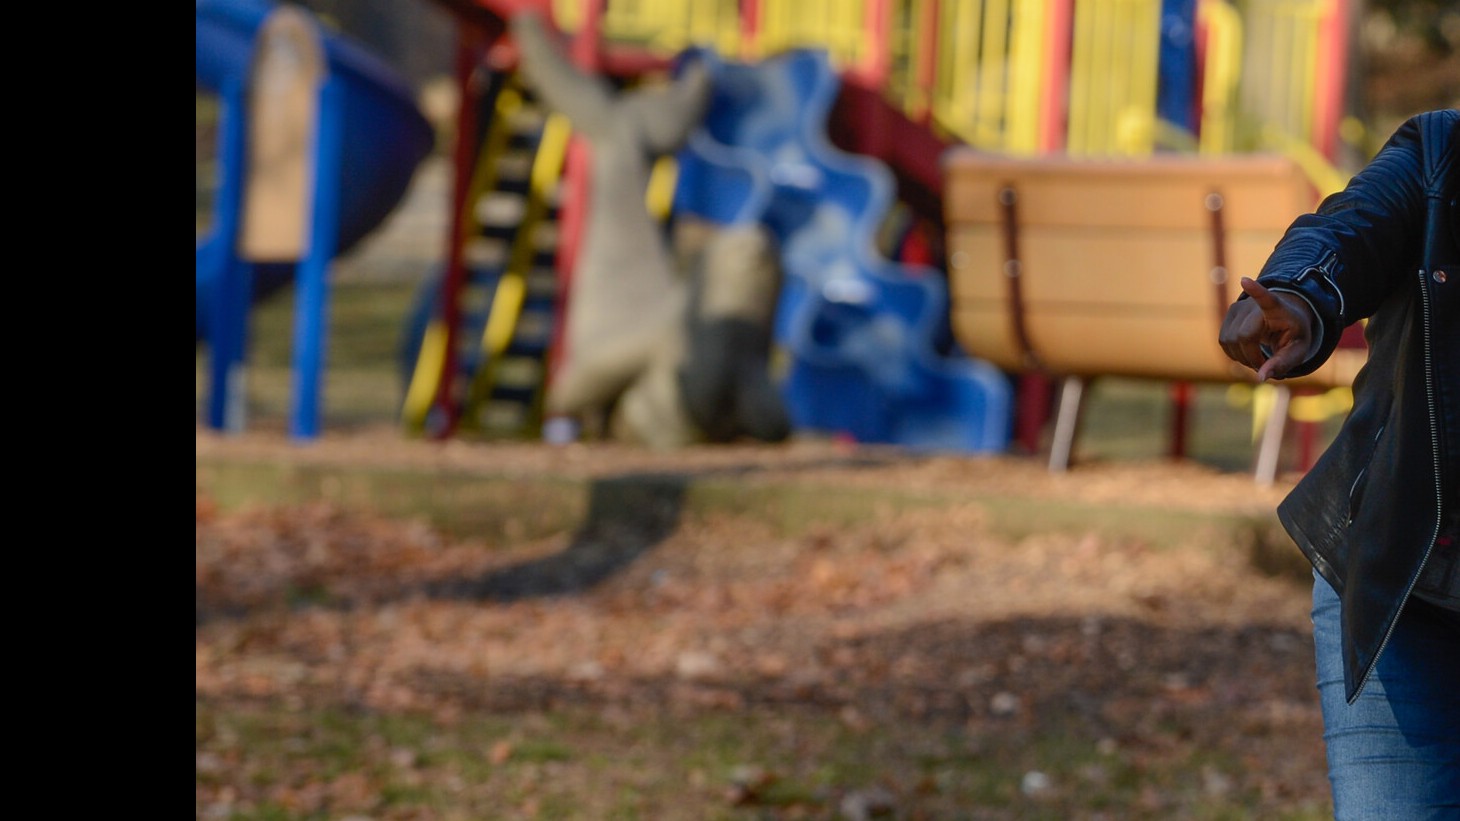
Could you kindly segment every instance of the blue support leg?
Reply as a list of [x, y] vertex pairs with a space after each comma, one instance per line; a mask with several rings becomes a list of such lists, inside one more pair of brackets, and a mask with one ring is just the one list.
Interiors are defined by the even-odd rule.
[[210, 370], [207, 422], [212, 429], [237, 433], [243, 429], [246, 398], [243, 379], [253, 272], [252, 265], [239, 258], [237, 249], [241, 202], [245, 170], [246, 112], [243, 85], [236, 79], [230, 79], [222, 87], [223, 112], [219, 134], [219, 159], [221, 175], [214, 231], [221, 244], [223, 259], [217, 267], [216, 281], [212, 285], [209, 334]]
[[320, 433], [321, 389], [325, 362], [328, 316], [328, 270], [335, 252], [340, 220], [340, 173], [343, 142], [343, 88], [338, 80], [330, 79], [321, 88], [313, 188], [313, 209], [308, 250], [298, 268], [293, 361], [293, 392], [295, 403], [291, 420], [291, 436], [312, 441]]

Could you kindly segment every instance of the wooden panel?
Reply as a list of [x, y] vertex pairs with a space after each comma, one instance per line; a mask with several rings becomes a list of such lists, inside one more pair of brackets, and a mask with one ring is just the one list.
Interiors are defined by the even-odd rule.
[[[1215, 343], [1215, 336], [1207, 340], [1190, 331], [1196, 325], [1210, 326], [1210, 317], [1186, 311], [1170, 311], [1152, 315], [1032, 311], [1026, 322], [1027, 332], [1045, 367], [1057, 374], [1130, 376], [1199, 381], [1239, 381], [1245, 379], [1244, 368], [1229, 361]], [[990, 339], [986, 349], [995, 356], [989, 360], [1006, 369], [1023, 370], [1006, 313], [997, 305], [956, 306], [952, 316], [955, 332], [981, 333], [1004, 331], [1004, 340]]]
[[1168, 227], [1205, 227], [1209, 218], [1204, 198], [1216, 191], [1224, 197], [1229, 229], [1281, 227], [1316, 204], [1315, 196], [1298, 166], [1284, 157], [1259, 155], [1208, 159], [1160, 155], [1142, 160], [1046, 158], [1023, 159], [994, 156], [959, 147], [945, 155], [945, 216], [948, 223], [997, 223], [1000, 217], [999, 191], [1010, 184], [1017, 190], [1020, 225]]
[[[1153, 231], [1146, 234], [1127, 228], [1105, 230], [1085, 228], [1065, 231], [1044, 228], [1021, 233], [1020, 275], [1025, 302], [1031, 309], [1062, 305], [1144, 306], [1153, 309], [1163, 306], [1185, 306], [1201, 300], [1216, 305], [1211, 276], [1214, 258], [1209, 232]], [[1008, 288], [1003, 237], [996, 230], [957, 227], [950, 230], [950, 296], [955, 302], [964, 299], [1005, 299]]]
[[249, 152], [246, 165], [239, 250], [242, 257], [253, 261], [288, 262], [301, 260], [308, 251], [308, 239], [312, 222], [314, 138], [317, 127], [319, 90], [327, 72], [324, 53], [317, 30], [306, 12], [283, 6], [266, 17], [257, 34], [249, 80]]
[[[1132, 376], [1192, 381], [1248, 381], [1251, 372], [1226, 359], [1216, 342], [1222, 316], [1238, 293], [1236, 277], [1256, 274], [1292, 220], [1316, 205], [1313, 192], [1295, 163], [1281, 157], [1247, 156], [1216, 159], [1164, 156], [1137, 161], [1058, 158], [1023, 159], [991, 156], [957, 148], [945, 160], [951, 321], [955, 337], [969, 353], [1013, 372], [1029, 369], [1014, 330], [1011, 271], [1017, 271], [1027, 338], [1045, 369], [1055, 374]], [[1296, 386], [1347, 385], [1363, 359], [1364, 351], [1341, 352], [1317, 374], [1291, 382]], [[1008, 265], [1001, 189], [1016, 191], [1018, 267]], [[1211, 207], [1219, 195], [1226, 269], [1219, 269]]]
[[[1031, 314], [1026, 321], [1026, 330], [1046, 369], [1054, 374], [1091, 376], [1112, 375], [1201, 382], [1251, 382], [1252, 371], [1228, 360], [1216, 344], [1216, 337], [1192, 333], [1192, 327], [1209, 326], [1204, 318], [1189, 313], [1138, 317], [1111, 314], [1056, 314], [1045, 312]], [[1029, 370], [1017, 345], [1008, 312], [995, 304], [956, 305], [951, 314], [953, 332], [967, 352], [1012, 373]], [[1308, 376], [1286, 381], [1294, 387], [1333, 387], [1349, 385], [1367, 357], [1364, 350], [1339, 349], [1320, 370]]]

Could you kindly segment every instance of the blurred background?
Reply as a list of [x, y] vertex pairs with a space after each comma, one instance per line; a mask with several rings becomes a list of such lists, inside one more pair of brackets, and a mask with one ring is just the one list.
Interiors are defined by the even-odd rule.
[[[1269, 393], [1217, 371], [1204, 188], [1186, 244], [1197, 284], [1174, 372], [1125, 353], [1081, 371], [1083, 383], [1032, 369], [982, 324], [1006, 322], [1006, 304], [972, 321], [978, 288], [1000, 291], [1005, 259], [957, 266], [958, 253], [1003, 249], [987, 214], [941, 161], [1107, 158], [1142, 181], [1125, 211], [1180, 175], [1146, 172], [1172, 157], [1260, 178], [1280, 225], [1358, 167], [1406, 116], [1460, 103], [1460, 11], [1452, 3], [1407, 0], [197, 0], [196, 235], [195, 817], [233, 821], [991, 819], [992, 821], [1320, 821], [1332, 816], [1313, 684], [1309, 569], [1273, 514], [1280, 497], [1330, 437], [1347, 406], [1343, 383]], [[559, 285], [570, 280], [576, 183], [571, 132], [521, 82], [506, 17], [543, 10], [569, 35], [560, 40], [575, 65], [619, 93], [674, 77], [683, 50], [710, 44], [722, 93], [692, 147], [635, 183], [656, 219], [738, 208], [826, 257], [782, 259], [787, 282], [777, 311], [806, 321], [774, 328], [774, 375], [797, 428], [789, 442], [655, 450], [552, 427], [540, 400], [550, 366]], [[1145, 332], [1117, 304], [1078, 305], [1083, 316], [1111, 323], [1065, 347], [1070, 358]], [[1149, 284], [1169, 267], [1138, 229], [1123, 251]], [[1236, 220], [1233, 263], [1247, 269], [1273, 225], [1251, 234]], [[1056, 465], [1062, 404], [1083, 408], [1063, 465]], [[807, 202], [856, 232], [802, 233]]]
[[[940, 274], [931, 304], [950, 299], [938, 155], [954, 145], [1012, 154], [1284, 151], [1296, 157], [1320, 194], [1359, 166], [1402, 119], [1421, 110], [1455, 105], [1460, 62], [1460, 14], [1444, 4], [1419, 0], [1316, 3], [1283, 20], [1273, 5], [1167, 1], [1161, 9], [1148, 111], [1080, 132], [1073, 108], [1054, 121], [1042, 96], [1082, 94], [1080, 72], [1135, 71], [1130, 66], [1082, 64], [1078, 46], [1064, 57], [1069, 74], [1063, 87], [990, 93], [988, 59], [1016, 60], [982, 35], [997, 13], [1014, 32], [1018, 15], [977, 4], [890, 3], [883, 52], [872, 54], [862, 27], [875, 4], [819, 7], [799, 24], [777, 18], [774, 3], [763, 8], [758, 55], [800, 46], [827, 48], [844, 81], [825, 128], [835, 147], [881, 159], [893, 172], [895, 191], [871, 240], [903, 277], [916, 279], [925, 264]], [[464, 91], [458, 61], [505, 36], [482, 23], [515, 3], [298, 2], [331, 36], [355, 45], [394, 76], [433, 132], [420, 161], [402, 165], [394, 197], [379, 197], [329, 267], [328, 366], [320, 364], [312, 413], [334, 425], [399, 425], [406, 435], [441, 435], [426, 420], [448, 415], [450, 434], [536, 440], [542, 436], [540, 401], [550, 353], [535, 352], [534, 399], [497, 401], [506, 353], [453, 350], [458, 375], [422, 376], [423, 342], [440, 316], [443, 288], [457, 268], [458, 339], [481, 336], [502, 271], [472, 263], [471, 238], [453, 250], [449, 214], [472, 164], [487, 164], [487, 129], [479, 122], [471, 159], [453, 156]], [[869, 393], [867, 377], [838, 382], [816, 373], [795, 384], [803, 356], [778, 327], [779, 371], [799, 434], [977, 452], [1049, 448], [1054, 388], [1020, 394], [1015, 373], [1007, 390], [950, 377], [920, 375], [942, 393], [978, 393], [974, 401], [919, 408], [900, 395], [883, 396], [883, 405], [905, 405], [878, 422], [848, 423], [806, 397], [813, 391], [836, 397]], [[1080, 444], [1091, 456], [1151, 453], [1188, 446], [1148, 432], [1172, 428], [1174, 415], [1203, 414], [1190, 446], [1197, 458], [1237, 469], [1251, 464], [1255, 408], [1251, 397], [1229, 386], [1198, 384], [1174, 401], [1168, 386], [1115, 374], [1093, 382], [1083, 400], [1082, 425], [1109, 426], [1103, 435], [1084, 433]], [[725, 17], [724, 2], [651, 7], [609, 3], [599, 10], [601, 68], [622, 85], [637, 73], [664, 71], [679, 50], [697, 42], [750, 54], [749, 24]], [[274, 264], [257, 271], [254, 287], [274, 294], [249, 315], [247, 387], [239, 401], [257, 425], [298, 424], [299, 365], [291, 341], [297, 311], [287, 269]], [[219, 159], [220, 94], [200, 81], [196, 96], [196, 232], [201, 248], [214, 228], [223, 174]], [[1284, 464], [1300, 469], [1320, 447], [1343, 398], [1312, 399], [1282, 446]], [[958, 415], [1009, 415], [1006, 429], [914, 442], [900, 431], [920, 412], [924, 429]], [[946, 307], [931, 320], [916, 318], [910, 331], [939, 359], [967, 359]], [[222, 390], [200, 335], [196, 380], [200, 418]], [[1221, 47], [1233, 50], [1224, 120], [1208, 111]], [[567, 31], [579, 31], [593, 4], [543, 3]], [[1096, 15], [1094, 2], [1075, 7], [1063, 43], [1082, 43], [1080, 14]], [[1240, 9], [1238, 35], [1225, 34], [1214, 8]], [[934, 36], [942, 57], [918, 57], [918, 36]], [[1098, 128], [1108, 128], [1112, 143], [1072, 143]], [[614, 48], [636, 50], [639, 60], [613, 62]], [[863, 100], [866, 86], [895, 110]], [[473, 107], [485, 111], [487, 91]]]

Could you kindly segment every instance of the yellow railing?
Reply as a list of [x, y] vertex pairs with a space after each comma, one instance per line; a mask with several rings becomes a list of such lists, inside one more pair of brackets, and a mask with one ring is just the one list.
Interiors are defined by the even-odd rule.
[[818, 47], [826, 49], [834, 64], [843, 67], [863, 66], [873, 56], [872, 45], [869, 41], [869, 8], [876, 9], [870, 0], [761, 0], [759, 32], [750, 52], [744, 56], [752, 59], [799, 47]]
[[1206, 30], [1206, 52], [1202, 72], [1201, 120], [1199, 150], [1202, 154], [1215, 155], [1230, 153], [1234, 150], [1235, 128], [1232, 109], [1240, 76], [1243, 48], [1241, 19], [1236, 9], [1224, 0], [1200, 0], [1198, 11], [1199, 24]]
[[[1245, 40], [1241, 55], [1242, 62], [1234, 107], [1234, 147], [1236, 151], [1275, 150], [1289, 155], [1302, 166], [1320, 195], [1339, 190], [1347, 178], [1335, 167], [1327, 153], [1334, 147], [1325, 144], [1324, 125], [1318, 118], [1323, 106], [1337, 103], [1320, 99], [1325, 89], [1321, 76], [1325, 60], [1324, 28], [1334, 25], [1338, 9], [1335, 0], [1238, 0]], [[1329, 77], [1331, 83], [1342, 81]]]
[[1078, 0], [1075, 5], [1074, 32], [1071, 41], [1070, 100], [1067, 151], [1073, 155], [1146, 155], [1154, 150], [1156, 135], [1156, 109], [1160, 31], [1160, 0]]
[[[602, 17], [603, 35], [609, 41], [639, 44], [667, 55], [690, 45], [708, 46], [733, 59], [755, 60], [796, 47], [824, 47], [837, 68], [876, 74], [889, 100], [919, 121], [925, 119], [944, 135], [981, 148], [1017, 154], [1035, 154], [1050, 127], [1065, 127], [1069, 150], [1084, 154], [1148, 154], [1157, 141], [1155, 102], [1159, 40], [1160, 0], [1073, 0], [1076, 30], [1070, 39], [1068, 114], [1045, 106], [1053, 81], [1064, 87], [1065, 77], [1051, 77], [1051, 48], [1067, 44], [1050, 40], [1051, 17], [1072, 0], [759, 0], [753, 4], [723, 0], [607, 0]], [[554, 0], [554, 13], [561, 26], [571, 31], [583, 20], [582, 0]], [[739, 15], [752, 6], [756, 25], [749, 31]], [[1057, 125], [1043, 121], [1051, 116], [1069, 120]], [[925, 44], [932, 44], [933, 57], [922, 53]]]
[[936, 25], [936, 62], [930, 104], [933, 122], [967, 144], [984, 149], [1019, 154], [1033, 154], [1039, 147], [1039, 115], [1045, 82], [1045, 32], [1048, 3], [1041, 0], [956, 0], [939, 4]]
[[[824, 47], [838, 69], [871, 72], [881, 81], [887, 98], [916, 121], [927, 122], [942, 135], [987, 150], [1026, 155], [1058, 146], [1072, 154], [1142, 156], [1162, 147], [1213, 154], [1279, 149], [1295, 157], [1323, 193], [1343, 182], [1317, 144], [1315, 114], [1321, 87], [1325, 26], [1332, 24], [1338, 0], [1199, 0], [1198, 11], [1206, 36], [1200, 136], [1179, 133], [1156, 117], [1156, 88], [1159, 76], [1161, 0], [603, 0], [602, 33], [608, 41], [638, 44], [668, 56], [692, 45], [709, 47], [731, 59], [756, 60], [793, 47]], [[570, 32], [582, 23], [584, 0], [552, 0], [556, 20]], [[1051, 22], [1059, 15], [1072, 16], [1065, 39], [1051, 37]], [[1069, 48], [1068, 60], [1051, 60], [1055, 48]], [[1051, 76], [1064, 65], [1068, 74]]]
[[1249, 145], [1260, 143], [1262, 127], [1276, 128], [1277, 132], [1296, 139], [1308, 140], [1314, 132], [1314, 94], [1317, 65], [1317, 38], [1321, 17], [1332, 9], [1331, 0], [1246, 0], [1240, 4], [1248, 46], [1244, 51], [1242, 77], [1238, 94], [1241, 134]]
[[904, 111], [916, 121], [923, 121], [930, 113], [933, 72], [930, 53], [921, 44], [934, 41], [941, 12], [939, 0], [897, 0], [892, 4], [887, 46], [887, 74], [883, 89], [889, 100], [899, 101]]
[[[739, 4], [734, 0], [614, 0], [605, 4], [602, 25], [605, 36], [612, 41], [636, 44], [664, 54], [671, 54], [692, 46], [709, 47], [724, 55], [740, 55], [742, 50]], [[583, 20], [583, 0], [553, 0], [553, 13], [556, 21], [565, 31], [577, 31]]]

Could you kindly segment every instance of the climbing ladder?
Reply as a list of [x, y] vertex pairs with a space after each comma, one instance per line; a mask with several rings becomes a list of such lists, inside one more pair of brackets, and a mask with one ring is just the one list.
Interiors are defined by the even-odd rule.
[[514, 83], [499, 96], [498, 111], [509, 137], [496, 158], [484, 156], [481, 165], [493, 167], [497, 183], [476, 199], [474, 214], [479, 225], [474, 243], [493, 259], [505, 252], [506, 258], [477, 348], [477, 364], [468, 390], [461, 422], [463, 428], [493, 435], [536, 436], [540, 428], [547, 359], [553, 335], [558, 288], [555, 264], [557, 245], [558, 188], [570, 130], [564, 118], [546, 113], [526, 90]]
[[[464, 320], [456, 358], [466, 388], [457, 422], [460, 431], [492, 438], [533, 438], [540, 430], [546, 367], [554, 327], [559, 285], [555, 265], [558, 236], [558, 189], [570, 130], [565, 119], [548, 113], [513, 73], [496, 76], [496, 92], [484, 95], [483, 105], [489, 109], [463, 211], [462, 250], [466, 284], [460, 297]], [[423, 431], [443, 366], [445, 339], [438, 317], [424, 331], [402, 414], [408, 429]]]

